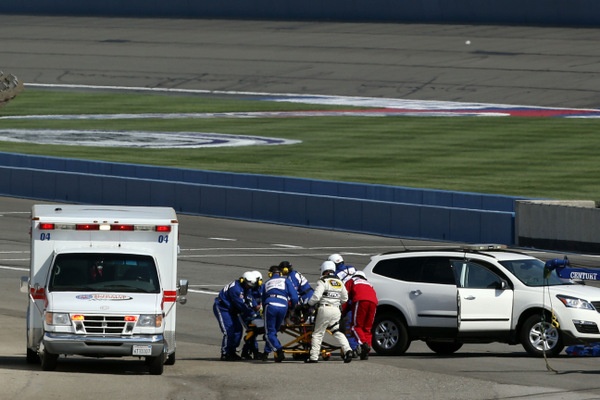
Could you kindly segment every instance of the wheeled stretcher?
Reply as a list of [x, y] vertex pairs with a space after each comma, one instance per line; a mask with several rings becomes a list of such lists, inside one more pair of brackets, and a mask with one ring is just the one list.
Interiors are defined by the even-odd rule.
[[[286, 320], [279, 330], [279, 339], [282, 345], [285, 354], [290, 354], [294, 360], [305, 360], [309, 358], [311, 346], [312, 333], [314, 329], [314, 316], [306, 316], [296, 313], [292, 313]], [[263, 336], [265, 332], [264, 327], [264, 321], [261, 319], [257, 319], [248, 324], [246, 333], [244, 340], [246, 344], [259, 339], [264, 341]], [[330, 358], [333, 352], [341, 348], [326, 342], [327, 336], [324, 337], [320, 351], [322, 359], [326, 361]], [[332, 332], [327, 331], [330, 336]], [[254, 359], [258, 358], [255, 354]]]

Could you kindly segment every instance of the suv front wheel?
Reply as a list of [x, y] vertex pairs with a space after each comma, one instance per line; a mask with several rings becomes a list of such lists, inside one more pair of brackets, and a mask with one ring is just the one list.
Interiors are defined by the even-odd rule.
[[391, 313], [385, 313], [381, 315], [376, 315], [373, 327], [373, 334], [372, 345], [375, 352], [381, 355], [398, 355], [402, 354], [408, 349], [410, 342], [406, 325], [402, 319]]
[[521, 342], [524, 348], [529, 354], [540, 358], [545, 353], [547, 357], [553, 357], [558, 355], [564, 347], [560, 331], [553, 325], [540, 317], [540, 315], [533, 315], [526, 320], [523, 325], [520, 334]]

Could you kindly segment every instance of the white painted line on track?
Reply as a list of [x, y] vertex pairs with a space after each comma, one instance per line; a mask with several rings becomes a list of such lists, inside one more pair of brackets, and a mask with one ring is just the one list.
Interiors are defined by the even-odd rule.
[[302, 248], [304, 247], [295, 245], [279, 244], [273, 244], [273, 246], [287, 248], [300, 249], [304, 249]]
[[214, 295], [218, 295], [219, 292], [217, 291], [195, 290], [197, 289], [188, 289], [188, 292], [202, 294]]
[[24, 271], [29, 272], [29, 268], [27, 268], [13, 267], [0, 265], [0, 269], [11, 270], [20, 271]]

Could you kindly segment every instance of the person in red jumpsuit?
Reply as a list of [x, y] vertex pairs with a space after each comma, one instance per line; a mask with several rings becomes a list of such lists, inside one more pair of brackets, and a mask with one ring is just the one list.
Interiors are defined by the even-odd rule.
[[361, 360], [367, 360], [371, 349], [372, 337], [372, 331], [378, 299], [375, 290], [362, 271], [357, 271], [345, 283], [346, 288], [349, 296], [349, 301], [342, 306], [343, 315], [350, 311], [352, 316], [351, 327], [351, 332], [358, 342], [357, 348], [352, 350], [359, 355]]

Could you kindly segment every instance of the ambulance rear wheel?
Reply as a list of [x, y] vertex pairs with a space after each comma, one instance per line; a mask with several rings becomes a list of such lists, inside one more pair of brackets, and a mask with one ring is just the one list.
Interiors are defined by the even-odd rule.
[[162, 355], [161, 356], [155, 357], [146, 357], [146, 364], [148, 365], [149, 369], [149, 373], [152, 375], [162, 375], [162, 374], [164, 370], [164, 359]]
[[52, 371], [56, 370], [57, 364], [58, 359], [59, 355], [50, 353], [46, 350], [44, 349], [42, 353], [40, 358], [41, 360], [41, 366], [43, 371]]

